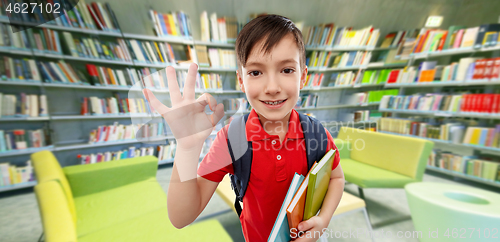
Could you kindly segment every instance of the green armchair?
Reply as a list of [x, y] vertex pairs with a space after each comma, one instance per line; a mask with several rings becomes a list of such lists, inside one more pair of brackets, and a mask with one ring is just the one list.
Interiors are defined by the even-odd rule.
[[152, 156], [143, 157], [86, 165], [70, 166], [62, 169], [53, 154], [49, 151], [42, 151], [31, 155], [38, 181], [35, 191], [39, 205], [45, 237], [47, 242], [88, 241], [126, 241], [233, 241], [217, 220], [209, 220], [193, 224], [182, 229], [176, 229], [170, 222], [168, 216], [166, 195], [156, 179], [157, 165], [157, 158]]

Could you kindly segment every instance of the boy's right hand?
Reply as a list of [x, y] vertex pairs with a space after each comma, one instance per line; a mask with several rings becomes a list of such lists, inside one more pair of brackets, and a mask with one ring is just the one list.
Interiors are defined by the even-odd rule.
[[[193, 148], [202, 145], [211, 133], [214, 127], [221, 119], [224, 115], [223, 103], [217, 104], [216, 99], [206, 92], [199, 99], [195, 99], [195, 84], [198, 65], [192, 63], [189, 68], [183, 92], [183, 95], [181, 95], [177, 81], [175, 70], [173, 67], [167, 67], [166, 71], [172, 107], [168, 107], [161, 103], [149, 89], [144, 88], [143, 93], [153, 109], [159, 112], [163, 117], [169, 126], [176, 140], [179, 147], [188, 148]], [[209, 115], [205, 113], [205, 108], [207, 104], [214, 114]]]

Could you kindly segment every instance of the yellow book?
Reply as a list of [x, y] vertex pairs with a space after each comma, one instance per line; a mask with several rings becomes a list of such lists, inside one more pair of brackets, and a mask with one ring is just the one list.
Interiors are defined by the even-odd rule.
[[487, 45], [487, 40], [488, 40], [490, 35], [496, 34], [498, 32], [494, 32], [490, 31], [491, 32], [486, 32], [483, 38], [482, 46], [483, 45], [484, 47], [486, 43]]
[[470, 144], [479, 144], [480, 137], [481, 135], [481, 130], [482, 132], [481, 128], [473, 128], [472, 135], [471, 134]]
[[108, 74], [112, 84], [114, 85], [118, 85], [117, 84], [114, 74], [113, 76], [113, 73], [111, 68], [107, 68]]
[[172, 35], [176, 36], [178, 35], [175, 24], [172, 14], [167, 14], [168, 21], [170, 26], [171, 26]]
[[9, 173], [10, 183], [12, 184], [16, 184], [17, 182], [17, 174], [16, 170], [14, 166], [9, 166]]
[[157, 42], [153, 42], [160, 58], [161, 62], [165, 62], [163, 57], [162, 56], [162, 55], [159, 49]]

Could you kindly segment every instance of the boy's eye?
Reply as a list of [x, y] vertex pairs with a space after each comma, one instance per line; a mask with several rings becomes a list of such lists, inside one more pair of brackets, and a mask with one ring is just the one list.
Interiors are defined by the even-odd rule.
[[260, 71], [251, 71], [247, 73], [251, 76], [255, 76], [254, 77], [259, 75], [260, 73]]
[[290, 74], [294, 72], [295, 70], [290, 68], [286, 68], [282, 71], [286, 74]]

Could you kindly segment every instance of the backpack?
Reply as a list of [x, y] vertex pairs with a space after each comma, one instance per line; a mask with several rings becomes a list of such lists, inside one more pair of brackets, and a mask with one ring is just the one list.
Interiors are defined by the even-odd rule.
[[[251, 168], [253, 150], [252, 147], [252, 141], [247, 141], [245, 129], [249, 114], [235, 118], [229, 125], [227, 141], [229, 152], [231, 157], [234, 170], [234, 175], [230, 175], [232, 189], [235, 191], [236, 197], [234, 205], [239, 217], [241, 214], [242, 209], [239, 202], [243, 200], [249, 180]], [[309, 116], [299, 113], [299, 118], [303, 132], [307, 157], [308, 169], [309, 170], [315, 161], [318, 161], [325, 155], [328, 143], [328, 137], [324, 128], [318, 120]], [[317, 148], [311, 149], [310, 148], [315, 141]]]

